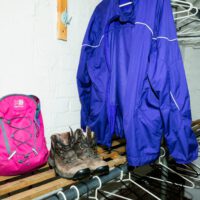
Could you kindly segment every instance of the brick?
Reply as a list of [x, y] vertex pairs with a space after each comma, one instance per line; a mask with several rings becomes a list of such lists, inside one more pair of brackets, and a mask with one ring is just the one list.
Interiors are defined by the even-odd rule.
[[69, 108], [70, 112], [76, 111], [80, 111], [81, 107], [81, 106], [80, 102], [78, 98], [73, 98], [75, 99], [71, 99], [69, 103]]
[[65, 98], [57, 98], [55, 102], [55, 106], [57, 114], [58, 113], [64, 113], [69, 112], [69, 101]]

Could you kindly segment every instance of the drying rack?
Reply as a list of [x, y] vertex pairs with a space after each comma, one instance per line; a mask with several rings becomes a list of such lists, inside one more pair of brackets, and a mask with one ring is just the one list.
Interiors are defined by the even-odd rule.
[[[48, 196], [50, 196], [60, 191], [64, 188], [68, 188], [72, 185], [77, 184], [78, 182], [61, 178], [55, 174], [54, 169], [51, 169], [48, 164], [29, 174], [18, 176], [14, 176], [6, 177], [0, 176], [0, 200], [22, 200], [39, 199], [43, 199]], [[113, 174], [113, 176], [120, 176], [120, 171], [117, 167], [115, 170], [115, 167], [125, 163], [126, 162], [125, 149], [125, 140], [113, 140], [112, 147], [110, 151], [106, 150], [99, 146], [97, 150], [102, 159], [103, 159], [107, 162], [111, 170], [109, 176], [112, 178], [110, 175]]]
[[[77, 199], [77, 189], [81, 196], [88, 192], [86, 187], [83, 187], [82, 183], [77, 181], [69, 180], [60, 177], [56, 175], [54, 169], [50, 168], [48, 164], [31, 173], [25, 175], [4, 177], [5, 176], [0, 176], [0, 199], [3, 200], [31, 200], [29, 199], [40, 200], [44, 199], [53, 200], [63, 199], [72, 200]], [[109, 151], [99, 146], [98, 145], [97, 151], [101, 158], [105, 160], [108, 164], [110, 168], [110, 172], [107, 176], [100, 177], [100, 182], [97, 177], [91, 177], [83, 181], [87, 181], [87, 186], [90, 186], [89, 190], [96, 190], [99, 186], [99, 182], [103, 184], [111, 181], [115, 179], [120, 177], [121, 173], [127, 173], [128, 171], [126, 163], [126, 156], [125, 139], [120, 139], [112, 141], [112, 147]], [[200, 120], [198, 120], [194, 122], [193, 121], [192, 126], [193, 130], [197, 133], [200, 129]]]

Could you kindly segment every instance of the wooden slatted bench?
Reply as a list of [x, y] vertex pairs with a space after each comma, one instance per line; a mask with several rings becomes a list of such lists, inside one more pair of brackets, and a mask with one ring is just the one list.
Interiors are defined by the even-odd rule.
[[[36, 198], [56, 190], [62, 188], [67, 188], [76, 182], [72, 180], [68, 180], [60, 177], [55, 174], [54, 170], [50, 168], [48, 164], [41, 168], [29, 174], [19, 176], [15, 176], [5, 177], [0, 176], [0, 200], [28, 200]], [[125, 140], [114, 140], [110, 152], [98, 146], [98, 152], [102, 159], [104, 159], [108, 164], [110, 168], [112, 168], [118, 165], [122, 164], [126, 162], [125, 149]]]

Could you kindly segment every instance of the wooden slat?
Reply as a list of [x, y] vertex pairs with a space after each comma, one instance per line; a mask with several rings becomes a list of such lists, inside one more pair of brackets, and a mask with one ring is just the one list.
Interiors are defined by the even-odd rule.
[[119, 156], [119, 157], [115, 159], [108, 162], [109, 167], [111, 168], [125, 163], [126, 161], [126, 157], [124, 156]]
[[69, 185], [76, 183], [75, 181], [65, 179], [61, 178], [60, 179], [53, 181], [50, 182], [41, 186], [30, 189], [26, 191], [12, 196], [7, 198], [4, 198], [4, 200], [28, 200], [41, 196], [50, 192], [66, 186]]
[[106, 151], [101, 147], [97, 147], [97, 153], [100, 154]]
[[103, 159], [112, 158], [113, 159], [117, 157], [118, 157], [118, 155], [125, 152], [126, 150], [124, 146], [117, 148], [113, 150], [110, 154], [107, 152], [100, 154], [100, 157]]
[[[8, 180], [15, 178], [18, 178], [16, 177], [20, 178], [20, 175], [16, 175], [18, 176], [0, 176], [0, 182]], [[49, 165], [47, 164], [35, 171], [36, 173], [37, 171], [42, 169], [49, 168]], [[27, 175], [31, 175], [29, 174], [31, 173], [27, 174]]]
[[114, 147], [121, 144], [125, 143], [125, 140], [121, 139], [123, 140], [114, 140], [112, 143], [112, 147]]
[[47, 170], [49, 171], [44, 172], [34, 175], [20, 179], [15, 181], [9, 182], [0, 186], [0, 195], [4, 195], [23, 188], [36, 184], [54, 177], [56, 176], [55, 172], [52, 168], [52, 170]]
[[[0, 181], [3, 181], [14, 178], [19, 178], [15, 181], [13, 181], [9, 183], [6, 183], [0, 186], [0, 195], [4, 195], [8, 193], [12, 193], [13, 192], [35, 184], [40, 183], [43, 181], [47, 180], [56, 176], [54, 170], [50, 169], [47, 171], [38, 173], [40, 172], [37, 171], [49, 167], [48, 164], [43, 167], [35, 171], [35, 172], [39, 172], [36, 174], [31, 176], [20, 178], [20, 176], [4, 177], [0, 177]], [[42, 185], [25, 191], [4, 199], [13, 200], [19, 200], [17, 199], [24, 200], [28, 199], [27, 200], [35, 198], [41, 196], [50, 192], [69, 185], [76, 183], [75, 181], [64, 179], [58, 177], [58, 179]], [[126, 158], [127, 157], [119, 155], [125, 152], [125, 146], [120, 146], [120, 147], [113, 149], [110, 153], [102, 148], [101, 150], [101, 146], [98, 150], [100, 149], [100, 157], [104, 159], [110, 158], [113, 160], [108, 161], [108, 164], [110, 168], [122, 164], [126, 162]], [[124, 145], [124, 140], [120, 140], [116, 141], [113, 141], [112, 146], [113, 147], [120, 145], [120, 144]]]
[[[112, 142], [112, 146], [113, 148], [117, 146], [118, 145], [122, 144], [123, 146], [125, 144], [125, 140], [121, 139], [122, 140], [115, 140]], [[106, 150], [101, 147], [98, 146], [97, 151], [100, 155], [101, 153], [106, 152]]]
[[[75, 181], [64, 179], [61, 178], [61, 179], [56, 180], [38, 187], [34, 188], [18, 194], [12, 196], [7, 198], [4, 199], [6, 200], [29, 200], [43, 195], [58, 189], [76, 183]], [[126, 162], [126, 157], [124, 156], [119, 156], [119, 157], [115, 159], [108, 162], [109, 167], [111, 168], [124, 163]]]
[[8, 180], [13, 178], [20, 177], [18, 176], [0, 176], [0, 182], [3, 181]]

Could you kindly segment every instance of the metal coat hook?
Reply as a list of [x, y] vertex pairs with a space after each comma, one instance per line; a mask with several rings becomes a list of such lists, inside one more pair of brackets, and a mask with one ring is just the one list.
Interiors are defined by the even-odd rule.
[[69, 17], [69, 14], [66, 9], [61, 15], [61, 20], [62, 22], [65, 26], [70, 25], [72, 18], [73, 17]]

